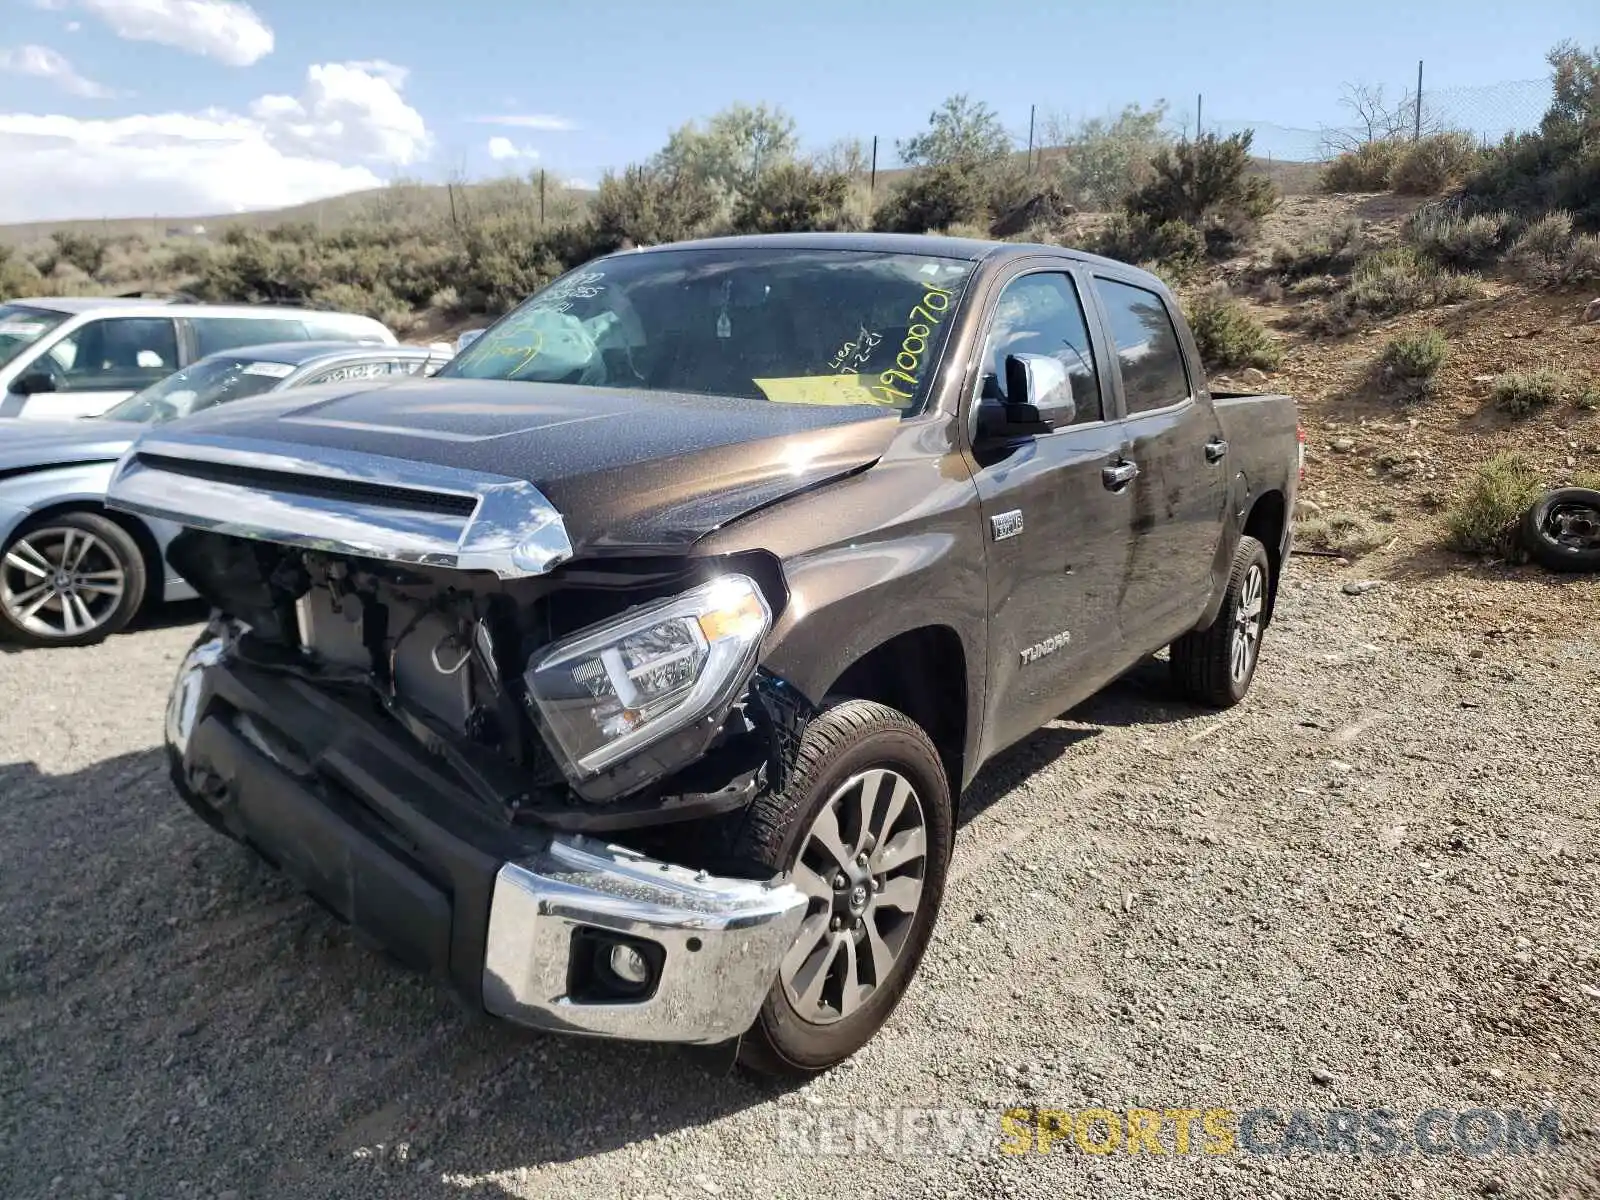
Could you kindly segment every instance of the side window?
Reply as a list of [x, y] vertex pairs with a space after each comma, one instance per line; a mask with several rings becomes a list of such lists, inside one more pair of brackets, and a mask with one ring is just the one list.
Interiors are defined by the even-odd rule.
[[164, 378], [178, 368], [176, 329], [171, 318], [106, 318], [88, 323], [50, 347], [40, 364], [56, 376], [58, 391], [137, 391]]
[[277, 318], [198, 317], [191, 317], [190, 321], [195, 331], [198, 353], [202, 357], [219, 351], [254, 345], [307, 340], [305, 325], [300, 320]]
[[1008, 355], [1021, 353], [1049, 355], [1060, 360], [1068, 369], [1076, 405], [1075, 425], [1103, 419], [1098, 376], [1085, 315], [1074, 281], [1066, 273], [1044, 272], [1022, 275], [1007, 284], [998, 302], [986, 346], [980, 397], [985, 400], [1006, 400], [1006, 374], [1004, 364]]
[[1128, 415], [1164, 408], [1188, 398], [1191, 392], [1175, 327], [1163, 300], [1157, 293], [1121, 282], [1096, 277], [1095, 286], [1106, 315], [1121, 371]]

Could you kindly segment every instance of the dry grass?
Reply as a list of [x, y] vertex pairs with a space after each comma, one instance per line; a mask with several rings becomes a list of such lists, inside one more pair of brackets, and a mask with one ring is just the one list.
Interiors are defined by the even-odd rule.
[[1375, 519], [1354, 511], [1335, 510], [1297, 523], [1295, 535], [1296, 541], [1313, 548], [1331, 551], [1352, 558], [1359, 557], [1379, 549], [1394, 537], [1393, 532], [1382, 527]]

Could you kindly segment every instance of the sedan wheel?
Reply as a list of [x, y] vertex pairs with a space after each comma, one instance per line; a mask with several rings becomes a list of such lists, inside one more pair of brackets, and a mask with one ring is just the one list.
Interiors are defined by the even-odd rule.
[[137, 546], [122, 527], [93, 513], [65, 513], [25, 529], [6, 546], [0, 561], [0, 621], [15, 637], [34, 645], [82, 645], [98, 641], [125, 625], [142, 601], [145, 585], [144, 562]]

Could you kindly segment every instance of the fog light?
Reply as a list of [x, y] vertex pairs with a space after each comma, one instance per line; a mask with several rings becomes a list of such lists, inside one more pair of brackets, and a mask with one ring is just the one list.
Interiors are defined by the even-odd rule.
[[651, 974], [650, 965], [642, 953], [631, 945], [623, 944], [615, 944], [610, 952], [609, 965], [612, 972], [621, 980], [632, 985], [641, 986], [648, 982]]

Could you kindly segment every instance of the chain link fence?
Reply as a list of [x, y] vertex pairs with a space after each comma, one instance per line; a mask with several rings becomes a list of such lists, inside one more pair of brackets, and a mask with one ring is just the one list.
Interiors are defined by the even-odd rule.
[[[1422, 132], [1457, 131], [1467, 133], [1487, 146], [1508, 135], [1536, 130], [1553, 97], [1550, 79], [1503, 81], [1486, 85], [1422, 90]], [[1315, 128], [1297, 128], [1270, 121], [1242, 119], [1225, 113], [1214, 119], [1202, 106], [1199, 127], [1202, 132], [1224, 136], [1253, 129], [1253, 150], [1259, 156], [1286, 162], [1320, 163], [1375, 134], [1373, 120], [1356, 123], [1338, 122]], [[1415, 129], [1416, 93], [1414, 86], [1386, 105], [1379, 90], [1370, 89], [1367, 98], [1383, 110], [1376, 117], [1377, 131], [1382, 131], [1387, 117], [1400, 137], [1410, 137]], [[1173, 131], [1186, 136], [1195, 133], [1195, 109], [1174, 116]], [[1340, 111], [1347, 116], [1353, 113], [1347, 96]]]

